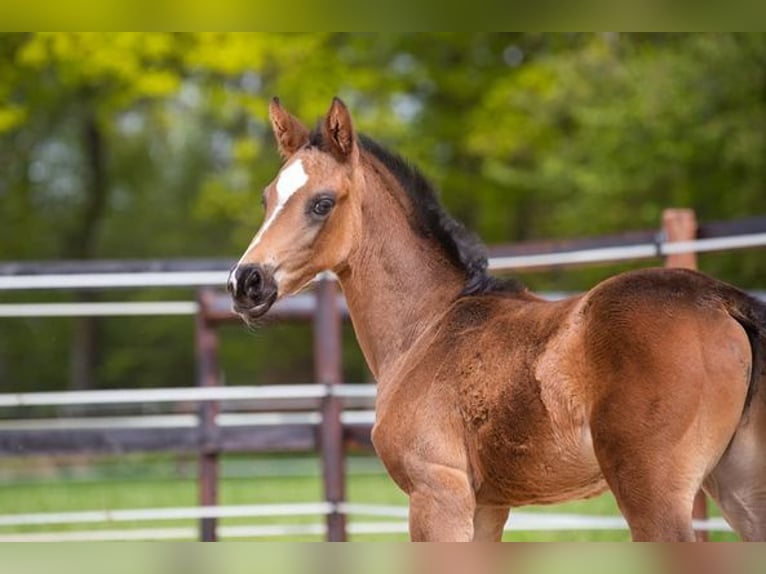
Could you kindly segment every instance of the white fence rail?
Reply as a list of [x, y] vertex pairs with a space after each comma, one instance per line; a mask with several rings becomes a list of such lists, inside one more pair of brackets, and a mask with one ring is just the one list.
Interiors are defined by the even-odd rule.
[[84, 405], [102, 404], [100, 405], [141, 403], [230, 401], [243, 400], [288, 399], [302, 399], [321, 398], [329, 396], [346, 397], [376, 397], [376, 388], [375, 384], [345, 384], [333, 386], [314, 384], [214, 387], [167, 388], [50, 392], [28, 393], [10, 393], [0, 394], [0, 408], [5, 407]]
[[[144, 522], [177, 520], [198, 520], [204, 518], [236, 518], [255, 517], [264, 518], [326, 515], [338, 512], [354, 517], [380, 517], [400, 519], [396, 521], [361, 522], [353, 519], [348, 526], [350, 534], [367, 534], [406, 533], [408, 511], [407, 507], [349, 503], [335, 504], [321, 502], [311, 503], [211, 506], [205, 507], [155, 508], [81, 511], [77, 512], [0, 515], [0, 527], [19, 526], [67, 525], [91, 523]], [[0, 541], [84, 541], [107, 540], [192, 539], [198, 534], [195, 527], [158, 528], [135, 528], [122, 530], [39, 532], [0, 534]], [[552, 513], [513, 512], [504, 526], [505, 531], [625, 530], [628, 526], [622, 517]], [[220, 525], [219, 532], [222, 538], [248, 537], [257, 538], [303, 535], [324, 535], [324, 524], [259, 524], [239, 526]], [[695, 529], [707, 531], [732, 531], [721, 517], [693, 522]]]
[[489, 268], [498, 271], [508, 271], [540, 267], [613, 262], [660, 257], [676, 254], [697, 252], [696, 253], [766, 246], [766, 232], [736, 236], [693, 240], [688, 241], [648, 243], [635, 245], [578, 250], [556, 253], [491, 258], [489, 262]]
[[0, 304], [0, 317], [73, 317], [96, 316], [157, 316], [180, 315], [196, 315], [199, 310], [199, 304], [194, 301], [159, 301], [155, 302], [97, 302], [57, 303], [34, 303]]
[[229, 273], [222, 271], [185, 272], [161, 272], [108, 273], [15, 275], [0, 276], [0, 290], [67, 289], [94, 288], [160, 287], [224, 286]]
[[[662, 241], [623, 246], [574, 250], [557, 253], [537, 254], [490, 258], [489, 269], [497, 271], [510, 271], [549, 266], [557, 266], [644, 259], [683, 253], [698, 253], [766, 246], [766, 233], [753, 233], [740, 235], [673, 242]], [[154, 271], [150, 272], [70, 273], [15, 275], [0, 275], [0, 290], [48, 290], [98, 288], [224, 286], [228, 276], [228, 271]]]

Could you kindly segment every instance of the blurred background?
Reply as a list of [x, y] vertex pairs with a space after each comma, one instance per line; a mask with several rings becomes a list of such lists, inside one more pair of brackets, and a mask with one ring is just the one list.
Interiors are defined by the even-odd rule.
[[[261, 192], [280, 166], [267, 118], [268, 101], [277, 94], [287, 109], [310, 125], [319, 118], [336, 94], [348, 104], [358, 128], [410, 159], [437, 185], [448, 210], [491, 245], [537, 239], [572, 238], [658, 228], [664, 207], [693, 207], [700, 223], [766, 214], [766, 34], [416, 34], [42, 33], [0, 35], [0, 257], [4, 262], [106, 259], [238, 258], [262, 221]], [[0, 393], [195, 385], [194, 317], [144, 317], [0, 318]], [[313, 381], [313, 356], [310, 325], [278, 324], [254, 333], [238, 325], [221, 328], [221, 367], [227, 385]], [[763, 249], [701, 256], [700, 269], [746, 288], [765, 288]], [[115, 292], [0, 292], [0, 302], [190, 299], [190, 289], [155, 288]], [[530, 288], [543, 291], [577, 291], [619, 271], [642, 263], [521, 274]], [[170, 466], [105, 466], [100, 475], [176, 477], [194, 475], [194, 464], [180, 457]], [[345, 326], [343, 379], [359, 383], [371, 380], [350, 329]], [[37, 476], [89, 475], [91, 464], [72, 465], [71, 460], [52, 469], [42, 461]], [[9, 481], [31, 476], [28, 463], [8, 462], [0, 470]], [[231, 474], [252, 478], [246, 459], [232, 461]], [[0, 500], [0, 513], [14, 509], [19, 492]], [[71, 490], [43, 508], [73, 504]], [[154, 504], [163, 497], [152, 494], [124, 505]], [[104, 494], [103, 506], [124, 504], [117, 494]], [[358, 468], [379, 472], [374, 462], [361, 460]], [[194, 499], [193, 482], [185, 496]]]

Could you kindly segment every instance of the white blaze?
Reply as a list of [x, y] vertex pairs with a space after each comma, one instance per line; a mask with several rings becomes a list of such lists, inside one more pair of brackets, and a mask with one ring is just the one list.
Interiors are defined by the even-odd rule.
[[302, 160], [298, 159], [287, 166], [281, 171], [276, 183], [277, 199], [277, 203], [268, 219], [264, 223], [239, 261], [231, 275], [230, 282], [233, 292], [236, 292], [237, 272], [238, 268], [249, 252], [257, 246], [266, 231], [270, 227], [284, 207], [289, 199], [308, 181], [308, 176], [303, 167]]

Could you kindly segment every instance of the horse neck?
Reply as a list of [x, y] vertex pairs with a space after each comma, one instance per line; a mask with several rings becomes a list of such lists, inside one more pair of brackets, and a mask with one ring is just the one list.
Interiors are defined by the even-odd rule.
[[357, 338], [368, 365], [376, 379], [381, 383], [413, 344], [447, 309], [465, 286], [465, 273], [453, 265], [433, 239], [422, 237], [415, 233], [411, 227], [405, 210], [410, 208], [410, 201], [394, 180], [379, 169], [366, 172], [363, 198], [361, 238], [348, 260], [348, 265], [338, 274], [347, 302]]

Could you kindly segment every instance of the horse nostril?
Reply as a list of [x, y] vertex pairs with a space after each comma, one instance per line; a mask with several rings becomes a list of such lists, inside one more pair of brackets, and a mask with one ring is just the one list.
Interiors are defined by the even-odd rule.
[[238, 267], [232, 275], [232, 289], [232, 301], [234, 311], [250, 319], [259, 317], [267, 312], [278, 298], [278, 286], [275, 281], [273, 268], [267, 265], [247, 264]]
[[254, 267], [249, 270], [244, 279], [244, 289], [246, 296], [253, 300], [257, 300], [262, 290], [263, 284], [263, 276], [261, 271], [258, 267]]
[[[256, 264], [248, 264], [238, 267], [232, 275], [232, 282], [236, 281], [236, 285], [232, 285], [232, 297], [236, 306], [242, 309], [252, 309], [258, 307], [266, 309], [275, 301], [277, 294], [277, 286], [273, 277], [273, 272], [270, 267]], [[268, 302], [268, 306], [263, 305]]]

